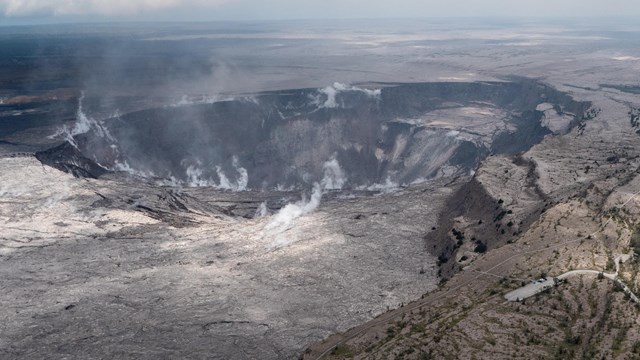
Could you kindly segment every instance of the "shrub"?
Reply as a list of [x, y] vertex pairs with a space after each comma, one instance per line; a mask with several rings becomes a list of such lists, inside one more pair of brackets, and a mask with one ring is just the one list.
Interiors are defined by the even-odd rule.
[[474, 252], [479, 253], [484, 253], [487, 251], [487, 247], [486, 244], [482, 243], [483, 242], [478, 241], [474, 250]]
[[581, 337], [578, 335], [568, 335], [565, 340], [568, 344], [577, 345], [581, 343]]
[[631, 238], [631, 246], [636, 254], [640, 256], [640, 225], [635, 225]]
[[353, 350], [348, 346], [343, 344], [337, 346], [332, 350], [331, 354], [335, 356], [339, 356], [343, 357], [350, 358], [354, 356]]
[[460, 231], [454, 228], [453, 230], [452, 228], [452, 232], [455, 238], [460, 242], [464, 240], [465, 239], [464, 235], [465, 234]]
[[389, 327], [387, 330], [387, 335], [389, 338], [393, 338], [396, 334], [395, 329], [393, 327]]

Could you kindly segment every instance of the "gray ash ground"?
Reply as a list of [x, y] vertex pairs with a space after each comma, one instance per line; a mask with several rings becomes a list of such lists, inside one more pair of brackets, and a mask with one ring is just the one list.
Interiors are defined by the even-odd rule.
[[2, 158], [3, 175], [2, 220], [2, 303], [7, 304], [2, 313], [2, 352], [6, 358], [39, 358], [51, 356], [85, 357], [172, 356], [194, 358], [292, 358], [310, 343], [338, 330], [343, 330], [436, 287], [435, 260], [423, 244], [422, 236], [436, 221], [432, 216], [450, 190], [435, 183], [388, 195], [342, 198], [337, 194], [329, 195], [316, 211], [277, 227], [270, 227], [272, 216], [246, 220], [238, 207], [249, 206], [254, 213], [260, 200], [275, 204], [299, 198], [298, 193], [232, 193], [200, 188], [176, 190], [124, 179], [81, 179], [41, 165], [33, 158]]

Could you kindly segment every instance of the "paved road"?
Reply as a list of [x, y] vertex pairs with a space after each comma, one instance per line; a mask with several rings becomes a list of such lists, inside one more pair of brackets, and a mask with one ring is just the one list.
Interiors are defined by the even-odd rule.
[[[517, 289], [508, 293], [504, 297], [509, 301], [520, 301], [542, 292], [554, 286], [555, 283], [553, 278], [550, 278], [544, 281], [535, 281], [523, 287]], [[620, 284], [625, 292], [629, 295], [634, 302], [640, 304], [640, 299], [617, 277], [617, 273], [604, 273], [594, 270], [572, 270], [556, 277], [560, 281], [576, 275], [580, 275], [593, 274], [597, 275], [602, 273], [604, 277], [616, 282]]]

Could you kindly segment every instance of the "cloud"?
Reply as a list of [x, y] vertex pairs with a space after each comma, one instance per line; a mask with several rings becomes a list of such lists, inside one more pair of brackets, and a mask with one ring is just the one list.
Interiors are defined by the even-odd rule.
[[462, 0], [456, 1], [428, 0], [397, 0], [392, 2], [384, 0], [325, 0], [321, 1], [301, 0], [0, 0], [0, 18], [7, 24], [9, 19], [14, 23], [24, 22], [31, 17], [41, 19], [57, 18], [52, 22], [76, 21], [89, 22], [108, 19], [185, 21], [238, 20], [316, 19], [377, 18], [405, 18], [464, 17], [532, 17], [570, 18], [589, 17], [597, 18], [622, 16], [630, 18], [640, 16], [640, 7], [637, 0], [540, 0], [536, 1], [524, 0]]
[[229, 2], [229, 0], [0, 0], [0, 11], [6, 16], [63, 16], [86, 15], [103, 15], [107, 16], [124, 15], [133, 15], [162, 10], [175, 8], [196, 7], [214, 7]]

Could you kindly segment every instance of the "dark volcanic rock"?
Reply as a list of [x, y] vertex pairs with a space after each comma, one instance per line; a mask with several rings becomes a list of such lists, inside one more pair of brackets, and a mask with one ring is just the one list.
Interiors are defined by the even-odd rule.
[[42, 163], [65, 172], [70, 173], [79, 178], [97, 178], [109, 171], [86, 157], [75, 147], [71, 144], [67, 142], [51, 149], [35, 153], [36, 158]]

